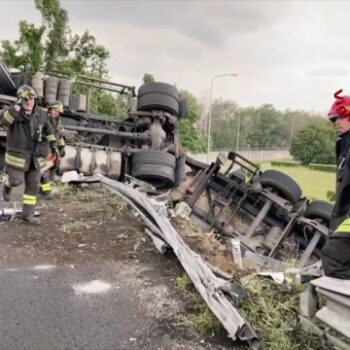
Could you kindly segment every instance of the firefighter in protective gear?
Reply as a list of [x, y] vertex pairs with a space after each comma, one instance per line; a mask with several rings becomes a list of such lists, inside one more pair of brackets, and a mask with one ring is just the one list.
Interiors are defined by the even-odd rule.
[[51, 190], [51, 185], [50, 180], [56, 169], [56, 165], [60, 158], [65, 155], [65, 142], [63, 136], [63, 128], [61, 125], [60, 116], [63, 112], [63, 105], [61, 101], [57, 101], [48, 106], [48, 112], [49, 122], [53, 129], [57, 142], [57, 147], [58, 153], [49, 153], [47, 161], [56, 164], [42, 175], [40, 182], [40, 192], [45, 199], [52, 199]]
[[1, 114], [0, 119], [1, 123], [7, 130], [7, 144], [5, 158], [5, 171], [8, 176], [3, 188], [3, 196], [4, 200], [10, 200], [11, 188], [24, 183], [25, 187], [23, 197], [23, 206], [22, 217], [25, 223], [32, 224], [40, 224], [40, 219], [34, 216], [40, 181], [40, 168], [45, 165], [46, 150], [44, 146], [48, 141], [52, 150], [57, 150], [56, 139], [52, 127], [49, 123], [47, 113], [42, 109], [36, 107], [36, 94], [32, 87], [25, 85], [18, 89], [17, 94], [17, 102]]
[[337, 169], [336, 199], [330, 224], [330, 236], [322, 250], [322, 262], [325, 275], [342, 279], [350, 279], [350, 96], [340, 96], [341, 90], [335, 94], [336, 100], [332, 106], [328, 114], [330, 120], [334, 123], [339, 135], [336, 145]]

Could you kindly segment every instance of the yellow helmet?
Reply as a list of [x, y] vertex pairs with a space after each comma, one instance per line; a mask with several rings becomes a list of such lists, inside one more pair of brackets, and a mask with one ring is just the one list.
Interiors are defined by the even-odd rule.
[[49, 105], [48, 110], [53, 109], [60, 113], [63, 113], [64, 109], [63, 110], [63, 105], [61, 101], [55, 101], [55, 102]]
[[29, 97], [35, 98], [37, 97], [35, 91], [31, 86], [27, 85], [22, 85], [24, 86], [19, 87], [16, 94], [18, 98], [23, 98], [24, 100], [28, 100], [31, 98]]

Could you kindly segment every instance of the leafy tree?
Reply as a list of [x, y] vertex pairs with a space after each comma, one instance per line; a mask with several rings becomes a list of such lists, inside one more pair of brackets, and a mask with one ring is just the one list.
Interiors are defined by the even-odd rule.
[[45, 70], [53, 69], [59, 59], [66, 56], [66, 33], [68, 29], [68, 15], [67, 11], [60, 6], [59, 0], [35, 0], [36, 7], [41, 13], [45, 28], [46, 28], [45, 62]]
[[154, 77], [153, 75], [149, 73], [145, 73], [143, 77], [143, 82], [144, 84], [154, 82], [155, 80], [154, 81]]
[[7, 65], [13, 67], [18, 67], [23, 66], [33, 73], [42, 69], [46, 70], [55, 69], [72, 76], [79, 74], [92, 73], [96, 74], [100, 77], [106, 76], [107, 72], [106, 67], [106, 61], [109, 57], [109, 52], [102, 46], [97, 44], [95, 37], [86, 31], [81, 35], [75, 34], [73, 35], [68, 25], [68, 14], [66, 10], [61, 8], [59, 0], [35, 0], [36, 7], [41, 14], [43, 23], [39, 28], [25, 21], [19, 22], [19, 28], [20, 34], [19, 39], [12, 43], [8, 41], [2, 41], [2, 49], [0, 53]]
[[310, 125], [299, 131], [295, 138], [293, 139], [290, 152], [294, 159], [305, 165], [312, 163], [329, 164], [335, 164], [335, 152], [334, 147], [336, 136], [335, 130], [331, 124], [325, 121], [321, 121], [313, 125]]
[[201, 111], [201, 107], [198, 102], [194, 95], [189, 92], [185, 90], [180, 91], [182, 96], [186, 99], [188, 112], [186, 116], [180, 121], [179, 126], [179, 136], [181, 144], [186, 151], [195, 152], [199, 152], [204, 151], [205, 147], [204, 140], [200, 137], [196, 131], [196, 123], [200, 116]]

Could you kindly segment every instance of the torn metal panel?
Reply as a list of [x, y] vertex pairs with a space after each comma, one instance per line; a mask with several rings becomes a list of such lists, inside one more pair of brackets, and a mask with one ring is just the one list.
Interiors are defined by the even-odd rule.
[[309, 319], [305, 317], [301, 316], [299, 316], [300, 323], [302, 328], [308, 333], [314, 334], [320, 337], [324, 337], [333, 345], [342, 350], [350, 350], [350, 344], [348, 344], [344, 342], [338, 338], [324, 331], [317, 326]]
[[343, 280], [331, 277], [325, 276], [324, 276], [320, 278], [312, 281], [311, 284], [317, 287], [336, 293], [345, 295], [349, 297], [350, 297], [350, 281], [348, 280]]
[[312, 285], [316, 287], [316, 292], [321, 295], [326, 299], [326, 305], [321, 308], [316, 314], [316, 317], [339, 332], [350, 338], [350, 281], [333, 278], [324, 276], [311, 282]]
[[263, 345], [253, 330], [240, 314], [233, 304], [232, 296], [227, 296], [227, 288], [224, 288], [226, 293], [222, 291], [223, 287], [227, 286], [227, 282], [220, 278], [216, 277], [209, 267], [199, 254], [197, 254], [189, 248], [173, 227], [168, 219], [161, 214], [155, 211], [151, 203], [146, 195], [126, 185], [116, 181], [111, 180], [105, 177], [101, 177], [101, 182], [104, 187], [114, 193], [118, 194], [129, 201], [133, 202], [139, 212], [157, 227], [163, 239], [171, 247], [181, 263], [183, 267], [191, 279], [195, 287], [212, 311], [220, 321], [227, 331], [230, 337], [234, 340], [244, 337], [248, 341], [254, 345], [256, 349], [263, 349]]

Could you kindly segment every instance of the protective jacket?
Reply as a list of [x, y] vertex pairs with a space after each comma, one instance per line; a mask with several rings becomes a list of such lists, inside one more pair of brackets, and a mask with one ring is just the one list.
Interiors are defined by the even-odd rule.
[[338, 138], [336, 145], [337, 168], [336, 189], [336, 199], [331, 221], [330, 228], [332, 236], [343, 236], [350, 237], [350, 131]]
[[51, 148], [56, 150], [56, 139], [52, 126], [49, 122], [47, 113], [43, 109], [36, 107], [30, 115], [26, 114], [23, 110], [17, 111], [14, 106], [13, 106], [1, 113], [1, 122], [3, 126], [7, 127], [7, 149], [5, 157], [5, 164], [24, 171], [28, 171], [32, 159], [36, 168], [39, 169], [45, 164], [45, 159], [47, 155], [47, 147], [45, 147], [45, 143], [49, 142]]
[[65, 141], [63, 137], [64, 131], [63, 127], [62, 127], [60, 118], [59, 117], [53, 118], [55, 117], [49, 117], [49, 120], [53, 128], [54, 132], [57, 142], [57, 147], [60, 155], [62, 158], [65, 154]]

